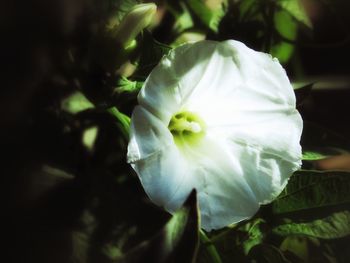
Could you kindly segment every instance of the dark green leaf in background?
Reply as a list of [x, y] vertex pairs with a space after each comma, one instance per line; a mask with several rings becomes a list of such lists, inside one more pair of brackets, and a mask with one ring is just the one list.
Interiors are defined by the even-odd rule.
[[324, 147], [322, 148], [307, 148], [303, 151], [302, 160], [307, 161], [315, 161], [324, 159], [332, 156], [336, 156], [342, 154], [347, 154], [348, 152], [344, 150], [336, 148], [330, 147]]
[[241, 19], [244, 21], [246, 19], [251, 19], [252, 17], [252, 15], [256, 15], [259, 11], [258, 12], [259, 8], [257, 1], [253, 0], [244, 0], [246, 1], [241, 1], [239, 2], [240, 18]]
[[282, 8], [282, 9], [286, 11], [296, 20], [306, 26], [310, 28], [312, 28], [312, 24], [305, 10], [301, 0], [279, 0], [275, 2]]
[[140, 1], [138, 0], [110, 0], [106, 1], [102, 1], [100, 2], [104, 2], [105, 7], [109, 12], [109, 17], [108, 15], [109, 20], [107, 24], [107, 29], [110, 30], [114, 30], [117, 25], [119, 24], [122, 19], [135, 5], [140, 3]]
[[350, 172], [334, 171], [327, 171], [323, 172], [302, 170], [295, 173], [290, 179], [287, 186], [279, 196], [272, 204], [272, 210], [274, 215], [278, 214], [291, 213], [310, 210], [311, 209], [326, 209], [330, 207], [350, 204]]
[[142, 243], [138, 246], [130, 251], [120, 262], [124, 262], [128, 263], [135, 262], [145, 262], [145, 261], [154, 263], [169, 262], [194, 262], [197, 251], [199, 238], [199, 221], [196, 193], [195, 189], [190, 195], [182, 208], [177, 211], [160, 232], [151, 239]]
[[264, 238], [264, 232], [262, 228], [262, 226], [265, 222], [263, 219], [259, 218], [256, 219], [252, 221], [248, 221], [243, 227], [242, 225], [242, 230], [246, 231], [248, 235], [246, 239], [242, 242], [243, 249], [245, 254], [248, 255], [248, 254], [252, 247], [262, 243]]
[[142, 39], [139, 48], [142, 50], [146, 50], [146, 52], [142, 52], [139, 59], [138, 66], [137, 70], [133, 76], [139, 80], [145, 80], [153, 68], [159, 63], [160, 59], [170, 51], [171, 47], [170, 47], [155, 40], [149, 32], [145, 31], [142, 35]]
[[302, 223], [291, 223], [283, 224], [273, 229], [273, 232], [276, 234], [285, 236], [290, 235], [305, 235], [318, 238], [329, 239], [339, 238], [344, 237], [350, 234], [350, 211], [344, 211], [342, 212], [336, 212], [331, 215], [324, 218], [315, 220], [310, 222]]
[[314, 83], [305, 84], [293, 83], [294, 92], [296, 97], [296, 101], [297, 107], [299, 107], [304, 104], [304, 103], [309, 96], [310, 96]]
[[[289, 40], [294, 40], [297, 35], [297, 23], [294, 21], [289, 13], [283, 10], [275, 12], [274, 17], [274, 21], [275, 29], [280, 36]], [[278, 58], [281, 63], [283, 64], [288, 62], [294, 51], [295, 46], [287, 42], [283, 41], [279, 41], [273, 45], [270, 50], [271, 55]]]
[[320, 160], [328, 157], [330, 155], [326, 155], [318, 151], [313, 151], [307, 150], [309, 151], [303, 151], [302, 158], [302, 160], [309, 161], [311, 161]]
[[282, 242], [279, 248], [290, 261], [294, 263], [315, 262], [319, 262], [320, 257], [318, 256], [317, 256], [315, 261], [313, 259], [315, 258], [312, 258], [313, 254], [312, 253], [311, 248], [315, 247], [319, 247], [320, 244], [316, 238], [311, 238], [303, 236], [287, 236]]
[[[303, 133], [302, 134], [301, 143], [303, 151], [303, 169], [311, 169], [315, 170], [319, 169], [318, 165], [315, 162], [326, 158], [339, 155], [348, 154], [350, 150], [350, 144], [349, 139], [339, 134], [328, 129], [311, 122], [304, 121]], [[297, 95], [298, 90], [296, 90]], [[300, 92], [303, 93], [303, 91]]]
[[130, 108], [134, 108], [129, 106], [132, 105], [136, 104], [137, 95], [142, 87], [143, 83], [142, 81], [133, 81], [128, 79], [124, 77], [119, 77], [116, 82], [115, 87], [112, 91], [113, 104], [117, 107], [122, 110], [126, 107], [130, 112]]
[[86, 110], [94, 108], [94, 105], [86, 98], [84, 94], [78, 91], [77, 91], [67, 97], [61, 102], [61, 106], [62, 110], [72, 114], [75, 114], [83, 111]]
[[252, 260], [256, 262], [263, 263], [291, 263], [285, 257], [281, 251], [276, 247], [272, 245], [266, 244], [261, 244], [252, 248], [248, 256]]
[[217, 34], [218, 30], [219, 24], [226, 12], [226, 5], [223, 3], [212, 8], [208, 7], [209, 6], [204, 3], [204, 1], [198, 0], [187, 0], [189, 1], [185, 1], [189, 6], [191, 10], [199, 19], [205, 26]]
[[340, 149], [347, 151], [350, 151], [350, 140], [347, 138], [317, 124], [308, 121], [304, 121], [303, 134], [302, 132], [301, 144], [303, 149], [324, 148], [331, 148], [329, 147]]

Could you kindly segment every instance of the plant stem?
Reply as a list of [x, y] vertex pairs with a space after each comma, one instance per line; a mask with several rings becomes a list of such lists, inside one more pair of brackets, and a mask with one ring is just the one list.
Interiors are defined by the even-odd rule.
[[213, 263], [222, 263], [222, 261], [220, 257], [219, 253], [218, 253], [216, 248], [209, 238], [207, 236], [203, 230], [200, 230], [200, 238], [202, 243], [205, 247], [207, 252], [210, 256], [212, 260]]
[[117, 119], [119, 123], [121, 126], [122, 131], [124, 135], [124, 137], [128, 139], [129, 137], [130, 121], [130, 117], [120, 112], [116, 107], [112, 107], [112, 108], [107, 109], [107, 113], [108, 112]]
[[[243, 225], [247, 223], [246, 219], [237, 223], [230, 225], [227, 229], [216, 235], [211, 238], [211, 242], [215, 243], [224, 237], [231, 232], [236, 230]], [[254, 216], [251, 220], [256, 217]]]

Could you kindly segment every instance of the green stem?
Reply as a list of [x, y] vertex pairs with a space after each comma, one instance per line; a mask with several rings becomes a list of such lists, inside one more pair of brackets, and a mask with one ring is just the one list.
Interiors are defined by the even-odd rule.
[[225, 230], [220, 233], [216, 235], [211, 238], [211, 242], [215, 243], [216, 242], [222, 239], [223, 238], [233, 230], [234, 229], [228, 228], [230, 229]]
[[130, 124], [130, 117], [120, 112], [116, 107], [112, 107], [112, 108], [107, 109], [108, 112], [117, 119], [120, 125], [121, 125], [122, 131], [125, 137], [126, 138], [128, 139], [129, 138]]
[[207, 252], [210, 256], [212, 260], [213, 263], [222, 263], [222, 261], [220, 257], [219, 253], [218, 253], [216, 248], [209, 238], [207, 236], [203, 230], [200, 230], [200, 238], [202, 242], [202, 243], [205, 247]]
[[[220, 240], [224, 237], [231, 232], [236, 230], [243, 225], [247, 223], [246, 219], [237, 223], [230, 225], [227, 229], [216, 235], [211, 237], [211, 242], [215, 243], [216, 242]], [[254, 216], [251, 220], [252, 220], [256, 217]]]

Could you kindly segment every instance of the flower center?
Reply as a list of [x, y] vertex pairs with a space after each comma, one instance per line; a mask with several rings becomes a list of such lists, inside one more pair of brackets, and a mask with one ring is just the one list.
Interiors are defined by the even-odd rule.
[[175, 114], [171, 119], [168, 128], [172, 134], [175, 142], [178, 146], [185, 144], [195, 144], [204, 136], [205, 132], [205, 124], [203, 120], [196, 114], [192, 112], [185, 111]]

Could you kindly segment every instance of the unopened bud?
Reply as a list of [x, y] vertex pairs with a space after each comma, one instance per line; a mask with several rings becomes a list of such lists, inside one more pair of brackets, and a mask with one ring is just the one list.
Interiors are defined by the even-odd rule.
[[148, 3], [146, 4], [139, 4], [135, 6], [125, 15], [120, 23], [117, 28], [116, 37], [120, 43], [124, 48], [128, 48], [133, 42], [137, 35], [145, 28], [150, 25], [156, 13], [157, 7], [154, 3]]

